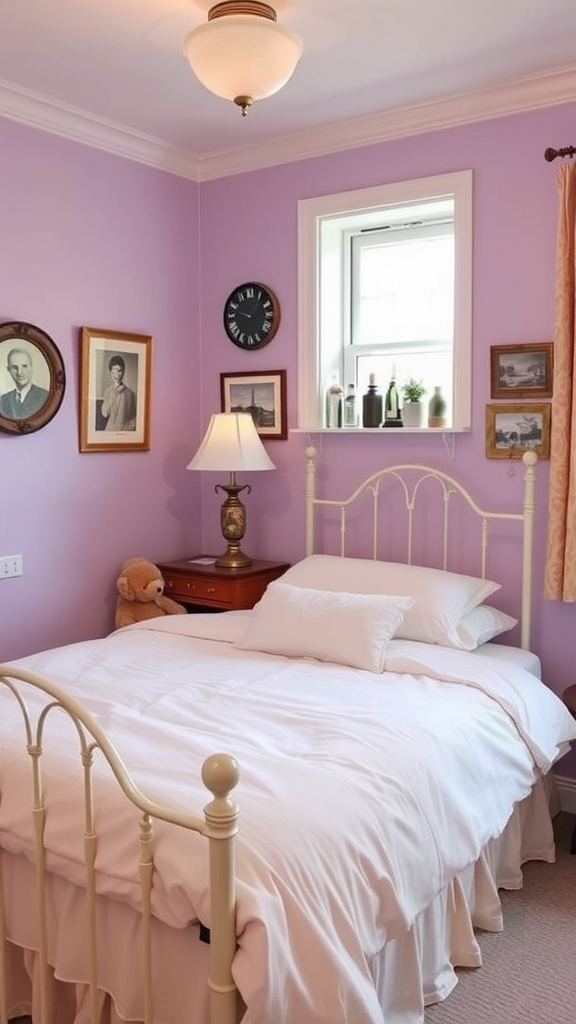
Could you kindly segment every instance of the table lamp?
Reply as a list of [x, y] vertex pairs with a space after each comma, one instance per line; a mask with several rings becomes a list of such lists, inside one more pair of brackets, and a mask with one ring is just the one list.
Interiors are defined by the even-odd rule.
[[252, 492], [250, 485], [237, 485], [236, 474], [237, 470], [255, 471], [276, 469], [269, 457], [257, 431], [250, 413], [217, 413], [212, 416], [201, 445], [186, 469], [216, 471], [226, 471], [230, 473], [229, 484], [215, 484], [215, 491], [224, 490], [228, 496], [221, 506], [221, 530], [227, 545], [226, 551], [215, 560], [217, 566], [233, 569], [250, 566], [253, 562], [241, 549], [240, 544], [246, 530], [246, 508], [238, 496], [242, 491]]

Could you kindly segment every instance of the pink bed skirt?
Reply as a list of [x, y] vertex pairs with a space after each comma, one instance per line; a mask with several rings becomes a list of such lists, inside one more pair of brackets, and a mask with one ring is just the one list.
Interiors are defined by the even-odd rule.
[[[500, 931], [503, 925], [498, 888], [515, 889], [522, 887], [522, 864], [533, 859], [553, 862], [555, 855], [547, 780], [539, 780], [528, 797], [516, 808], [502, 836], [488, 844], [478, 861], [463, 871], [416, 920], [410, 932], [386, 946], [370, 965], [382, 1008], [382, 1019], [374, 1024], [422, 1024], [425, 1006], [446, 998], [458, 981], [454, 967], [480, 967], [481, 957], [473, 928]], [[154, 922], [154, 1024], [209, 1024], [207, 984], [208, 947], [199, 941], [198, 928], [179, 930]], [[53, 1017], [60, 1024], [91, 1024], [83, 941], [84, 900], [79, 889], [58, 879], [50, 879], [50, 959], [55, 968], [51, 981]], [[129, 905], [102, 899], [99, 906], [99, 926], [107, 939], [99, 954], [100, 988], [100, 1024], [122, 1024], [142, 1020], [142, 971], [138, 950], [138, 915]], [[34, 951], [34, 914], [21, 894], [35, 891], [31, 865], [2, 853], [8, 935], [9, 1017], [32, 1013], [35, 1024], [48, 1024], [41, 1019], [35, 976], [38, 959]]]

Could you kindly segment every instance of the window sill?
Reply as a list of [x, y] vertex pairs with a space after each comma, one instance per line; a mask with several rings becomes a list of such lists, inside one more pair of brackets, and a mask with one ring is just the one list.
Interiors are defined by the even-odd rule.
[[335, 428], [329, 428], [312, 426], [306, 427], [290, 428], [289, 433], [300, 434], [323, 434], [370, 435], [386, 433], [395, 436], [409, 434], [413, 435], [432, 434], [459, 433], [470, 432], [471, 427], [459, 428], [450, 426], [435, 428], [424, 427], [416, 428], [407, 427], [395, 428], [369, 428], [359, 427], [353, 428], [349, 427]]

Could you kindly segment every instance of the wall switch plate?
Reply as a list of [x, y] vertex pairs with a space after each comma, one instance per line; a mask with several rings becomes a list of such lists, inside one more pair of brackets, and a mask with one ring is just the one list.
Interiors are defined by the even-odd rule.
[[0, 556], [0, 579], [3, 579], [22, 576], [23, 572], [23, 565], [21, 553], [16, 555]]

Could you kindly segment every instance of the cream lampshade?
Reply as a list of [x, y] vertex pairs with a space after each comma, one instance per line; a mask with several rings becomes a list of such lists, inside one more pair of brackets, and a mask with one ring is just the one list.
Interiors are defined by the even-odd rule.
[[267, 453], [249, 413], [217, 413], [212, 416], [204, 437], [199, 448], [186, 469], [230, 472], [230, 481], [227, 485], [215, 484], [215, 491], [226, 491], [227, 497], [221, 508], [221, 531], [227, 543], [226, 551], [216, 560], [216, 565], [232, 569], [249, 566], [253, 561], [241, 551], [240, 543], [245, 534], [246, 522], [246, 510], [238, 495], [243, 491], [251, 492], [251, 485], [237, 485], [236, 472], [240, 470], [251, 471], [271, 470], [276, 468]]

